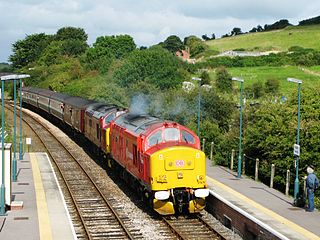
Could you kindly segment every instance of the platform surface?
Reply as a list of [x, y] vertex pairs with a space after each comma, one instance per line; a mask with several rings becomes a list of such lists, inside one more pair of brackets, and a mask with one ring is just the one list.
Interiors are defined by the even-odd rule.
[[22, 201], [24, 207], [20, 210], [8, 210], [5, 216], [0, 216], [0, 239], [7, 240], [16, 239], [31, 240], [42, 239], [40, 240], [76, 239], [74, 230], [63, 198], [54, 173], [46, 153], [32, 153], [25, 154], [23, 160], [17, 160], [17, 182], [12, 182], [12, 200], [17, 202]]
[[294, 207], [292, 203], [294, 199], [280, 192], [250, 178], [243, 176], [239, 180], [236, 173], [224, 167], [218, 166], [212, 166], [211, 161], [207, 160], [207, 181], [210, 189], [234, 205], [243, 210], [270, 227], [288, 239], [297, 239], [301, 240], [306, 239], [320, 239], [320, 212], [306, 212], [305, 209]]

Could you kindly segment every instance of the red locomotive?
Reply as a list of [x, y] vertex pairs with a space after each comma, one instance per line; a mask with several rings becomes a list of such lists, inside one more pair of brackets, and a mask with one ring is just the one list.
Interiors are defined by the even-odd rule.
[[23, 88], [23, 104], [45, 112], [73, 130], [78, 134], [85, 136], [96, 148], [107, 156], [109, 166], [114, 168], [147, 199], [155, 211], [163, 215], [167, 215], [185, 211], [192, 213], [201, 211], [205, 206], [205, 198], [209, 193], [206, 183], [205, 155], [200, 149], [199, 138], [189, 129], [175, 122], [162, 120], [148, 115], [138, 115], [132, 114], [114, 105], [109, 105], [47, 90], [31, 88]]

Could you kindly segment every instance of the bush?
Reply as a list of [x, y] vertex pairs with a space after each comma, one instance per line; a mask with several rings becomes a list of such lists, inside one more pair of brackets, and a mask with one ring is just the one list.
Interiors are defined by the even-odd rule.
[[267, 79], [267, 81], [265, 83], [265, 92], [268, 93], [273, 94], [278, 92], [280, 85], [280, 83], [278, 79]]

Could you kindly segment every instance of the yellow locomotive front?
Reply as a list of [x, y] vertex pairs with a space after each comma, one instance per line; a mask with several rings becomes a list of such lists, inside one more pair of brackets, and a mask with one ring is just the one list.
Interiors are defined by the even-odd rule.
[[[206, 167], [205, 154], [199, 148], [200, 145], [198, 137], [194, 135], [191, 131], [181, 126], [180, 128], [167, 126], [162, 129], [162, 143], [159, 147], [159, 142], [157, 141], [158, 148], [154, 150], [150, 156], [150, 184], [153, 195], [153, 209], [162, 215], [168, 215], [178, 213], [187, 212], [192, 213], [199, 212], [205, 208], [205, 198], [209, 193], [206, 183]], [[173, 135], [180, 136], [174, 139]], [[169, 133], [166, 140], [166, 132]]]

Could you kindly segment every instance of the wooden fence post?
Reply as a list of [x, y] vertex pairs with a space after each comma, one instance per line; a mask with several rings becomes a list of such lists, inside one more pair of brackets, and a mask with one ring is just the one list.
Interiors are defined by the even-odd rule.
[[234, 161], [235, 151], [233, 148], [232, 151], [231, 156], [230, 169], [233, 170], [233, 165]]
[[255, 181], [258, 181], [258, 177], [259, 165], [259, 160], [260, 159], [256, 158], [255, 169]]
[[206, 139], [204, 138], [203, 137], [202, 150], [204, 153], [205, 151], [205, 143]]
[[286, 182], [285, 195], [288, 196], [289, 196], [289, 192], [290, 180], [290, 170], [287, 170], [286, 175]]
[[211, 142], [210, 156], [211, 162], [213, 159], [213, 148], [214, 142]]
[[270, 188], [273, 188], [273, 183], [275, 172], [275, 164], [272, 164], [271, 167], [271, 173], [270, 184]]
[[245, 164], [246, 154], [243, 154], [242, 165], [242, 174], [245, 175]]

